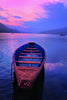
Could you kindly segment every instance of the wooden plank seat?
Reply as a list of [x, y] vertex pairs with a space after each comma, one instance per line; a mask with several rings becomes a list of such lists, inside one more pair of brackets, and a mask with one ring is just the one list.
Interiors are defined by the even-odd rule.
[[35, 57], [23, 56], [19, 56], [19, 58], [27, 58], [38, 59], [42, 59], [44, 57]]
[[19, 54], [26, 55], [41, 55], [41, 53], [21, 53]]
[[28, 50], [37, 50], [37, 48], [25, 48]]
[[38, 50], [23, 50], [23, 52], [41, 52]]
[[40, 64], [42, 62], [36, 61], [17, 61], [16, 62], [20, 63], [24, 63], [27, 64], [25, 63], [30, 64]]
[[[18, 68], [18, 70], [23, 71], [36, 71], [38, 70], [31, 68], [33, 69], [27, 69], [29, 68], [25, 69], [26, 68], [22, 69], [22, 67], [31, 67], [33, 66], [21, 66], [21, 67], [17, 66]], [[34, 66], [34, 68], [35, 68], [35, 67]]]

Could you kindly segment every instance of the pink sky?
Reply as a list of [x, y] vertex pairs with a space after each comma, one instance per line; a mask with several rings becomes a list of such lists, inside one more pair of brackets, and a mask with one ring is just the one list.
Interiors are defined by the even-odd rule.
[[[31, 21], [37, 21], [37, 20], [42, 18], [46, 18], [50, 17], [49, 14], [50, 11], [48, 11], [42, 6], [51, 5], [49, 4], [54, 4], [54, 5], [58, 3], [59, 1], [59, 3], [63, 3], [65, 7], [66, 5], [67, 7], [67, 1], [65, 0], [0, 0], [0, 8], [4, 9], [2, 10], [0, 10], [0, 16], [1, 16], [7, 19], [7, 21], [4, 19], [0, 19], [0, 22], [7, 25], [11, 25], [18, 26], [27, 27], [25, 26], [24, 26], [24, 22]], [[16, 17], [17, 16], [19, 17]]]

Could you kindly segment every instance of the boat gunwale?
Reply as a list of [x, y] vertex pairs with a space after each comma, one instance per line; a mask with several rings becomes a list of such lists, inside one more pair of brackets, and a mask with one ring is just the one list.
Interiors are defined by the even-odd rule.
[[[41, 63], [39, 67], [33, 67], [32, 66], [30, 67], [28, 66], [27, 67], [25, 66], [23, 67], [23, 66], [17, 66], [17, 64], [16, 64], [16, 59], [15, 58], [16, 57], [16, 54], [18, 52], [19, 48], [21, 48], [23, 45], [19, 47], [15, 51], [13, 56], [13, 63], [14, 63], [15, 73], [16, 74], [16, 77], [18, 82], [18, 85], [21, 88], [22, 83], [21, 82], [22, 81], [21, 78], [19, 78], [18, 72], [20, 69], [21, 71], [24, 70], [24, 71], [27, 70], [27, 71], [29, 70], [32, 71], [33, 68], [33, 71], [37, 71], [37, 73], [35, 77], [33, 77], [32, 85], [36, 79], [37, 78], [43, 67], [46, 59], [46, 53], [45, 53], [45, 50], [43, 49], [44, 48], [39, 45], [39, 44], [37, 44], [34, 42], [35, 44], [41, 47], [41, 49], [43, 49], [44, 55], [42, 54], [42, 57], [43, 57]], [[27, 44], [31, 42], [25, 43], [24, 44]], [[25, 88], [25, 87], [22, 87], [22, 88]], [[29, 88], [28, 86], [27, 88]], [[37, 48], [38, 49], [38, 48]], [[41, 52], [42, 53], [42, 52]], [[21, 70], [22, 69], [22, 70]]]
[[[28, 43], [22, 43], [24, 44], [19, 47], [16, 47], [18, 48], [14, 51], [13, 58], [13, 63], [15, 60], [15, 55], [17, 51], [18, 50], [20, 50], [18, 49], [25, 45], [31, 42], [26, 42]], [[38, 45], [39, 46], [44, 50], [44, 54], [45, 54], [43, 57], [42, 55], [43, 59], [46, 59], [46, 53], [44, 48], [38, 44], [34, 42], [34, 44]]]

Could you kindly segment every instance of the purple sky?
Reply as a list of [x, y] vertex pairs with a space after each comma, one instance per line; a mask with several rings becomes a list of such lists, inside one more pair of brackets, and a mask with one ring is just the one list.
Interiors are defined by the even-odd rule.
[[1, 23], [9, 26], [13, 28], [17, 28], [19, 30], [27, 30], [33, 32], [39, 32], [47, 30], [57, 29], [67, 27], [67, 1], [65, 0], [0, 0], [0, 21]]

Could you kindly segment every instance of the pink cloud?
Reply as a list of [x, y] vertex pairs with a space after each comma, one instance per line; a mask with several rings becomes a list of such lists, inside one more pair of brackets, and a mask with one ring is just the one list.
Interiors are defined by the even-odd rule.
[[[44, 18], [48, 18], [48, 11], [47, 10], [43, 8], [43, 4], [45, 6], [46, 5], [55, 4], [59, 2], [60, 3], [64, 3], [62, 4], [67, 5], [67, 1], [65, 0], [0, 0], [0, 7], [4, 9], [5, 10], [0, 11], [0, 15], [4, 17], [8, 18], [8, 22], [7, 22], [4, 20], [0, 20], [2, 22], [5, 24], [12, 25], [20, 25], [21, 27], [21, 23], [22, 24], [26, 21], [37, 21], [37, 19]], [[21, 18], [22, 19], [16, 18], [14, 18], [14, 16], [20, 16]]]
[[11, 21], [7, 22], [7, 21], [1, 19], [0, 22], [4, 24], [9, 25], [19, 26], [21, 24], [16, 23], [15, 21]]

